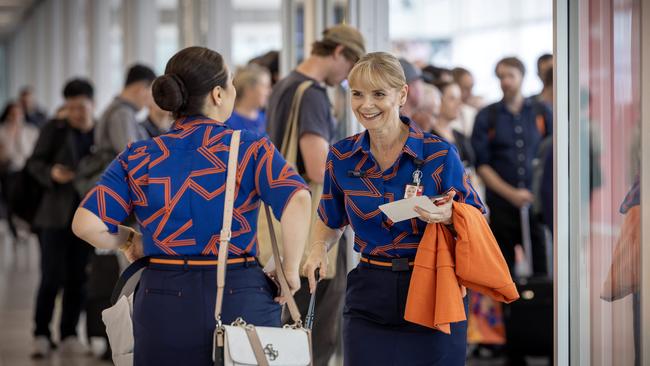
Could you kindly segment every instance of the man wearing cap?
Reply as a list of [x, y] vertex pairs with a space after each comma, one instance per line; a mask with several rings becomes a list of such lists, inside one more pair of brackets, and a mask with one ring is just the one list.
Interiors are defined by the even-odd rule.
[[[267, 131], [272, 141], [280, 151], [286, 151], [292, 140], [284, 139], [294, 99], [301, 85], [305, 88], [297, 109], [297, 153], [295, 164], [299, 172], [312, 187], [312, 199], [317, 205], [322, 188], [317, 188], [323, 183], [329, 146], [333, 142], [336, 125], [332, 111], [332, 105], [327, 95], [326, 86], [338, 86], [347, 76], [352, 67], [365, 53], [365, 43], [362, 35], [355, 28], [345, 25], [337, 25], [324, 30], [322, 39], [313, 43], [310, 56], [297, 66], [290, 74], [275, 85], [269, 100], [267, 114]], [[329, 263], [340, 266], [340, 270], [327, 273], [337, 273], [333, 278], [323, 280], [319, 283], [316, 298], [315, 322], [313, 328], [314, 366], [327, 365], [336, 347], [339, 336], [339, 326], [344, 289], [345, 263], [344, 258], [345, 248], [340, 251], [332, 250], [335, 256]], [[295, 295], [303, 316], [306, 314], [310, 296], [306, 278], [303, 277], [302, 289]], [[305, 254], [310, 253], [311, 243], [307, 244]], [[289, 162], [292, 157], [284, 155]], [[269, 244], [259, 241], [262, 246]], [[283, 141], [287, 141], [287, 146], [283, 146]]]

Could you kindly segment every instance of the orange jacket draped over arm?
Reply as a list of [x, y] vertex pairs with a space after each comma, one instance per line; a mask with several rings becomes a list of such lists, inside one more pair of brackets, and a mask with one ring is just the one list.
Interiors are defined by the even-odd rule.
[[478, 209], [470, 205], [453, 201], [452, 221], [457, 235], [455, 239], [451, 232], [443, 224], [429, 224], [419, 245], [410, 284], [404, 318], [408, 321], [439, 330], [450, 335], [450, 323], [467, 320], [462, 297], [466, 294], [462, 285], [479, 292], [501, 302], [509, 303], [520, 298], [504, 258], [486, 220]]

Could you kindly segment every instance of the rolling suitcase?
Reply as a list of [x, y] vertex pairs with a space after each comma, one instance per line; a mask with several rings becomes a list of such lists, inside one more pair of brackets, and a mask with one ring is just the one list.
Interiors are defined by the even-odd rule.
[[[524, 356], [542, 356], [548, 358], [552, 365], [553, 354], [553, 280], [548, 276], [540, 276], [530, 275], [531, 269], [527, 276], [515, 277], [515, 281], [520, 295], [520, 299], [506, 306], [504, 310], [504, 316], [506, 332], [506, 340], [509, 364], [514, 365], [525, 365]], [[528, 267], [532, 269], [532, 244], [530, 232], [529, 205], [521, 208], [520, 212], [523, 246]]]

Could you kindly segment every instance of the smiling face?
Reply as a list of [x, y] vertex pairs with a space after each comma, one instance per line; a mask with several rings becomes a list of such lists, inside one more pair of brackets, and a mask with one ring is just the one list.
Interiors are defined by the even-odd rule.
[[367, 130], [380, 130], [400, 123], [399, 115], [400, 109], [406, 102], [409, 89], [406, 82], [403, 70], [397, 58], [393, 55], [383, 52], [375, 52], [364, 55], [353, 68], [348, 77], [351, 93], [351, 105], [357, 119]]
[[393, 88], [387, 85], [363, 85], [367, 83], [360, 83], [351, 86], [351, 106], [354, 113], [359, 122], [368, 130], [380, 130], [392, 125], [395, 121], [399, 121], [399, 112], [400, 108], [406, 101], [409, 86], [405, 85], [401, 88]]

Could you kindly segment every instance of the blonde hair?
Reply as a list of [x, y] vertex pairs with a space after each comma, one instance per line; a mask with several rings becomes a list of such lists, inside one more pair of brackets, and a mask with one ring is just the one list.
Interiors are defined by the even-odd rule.
[[252, 87], [259, 83], [263, 76], [268, 76], [270, 79], [270, 72], [263, 67], [256, 64], [250, 64], [242, 68], [238, 68], [233, 79], [233, 83], [237, 93], [236, 99], [240, 99], [244, 94], [244, 90], [247, 88]]
[[356, 63], [348, 75], [348, 79], [350, 86], [357, 85], [364, 85], [368, 86], [372, 89], [379, 89], [392, 88], [399, 89], [406, 85], [406, 80], [405, 75], [398, 58], [391, 54], [386, 52], [373, 52], [365, 55]]

